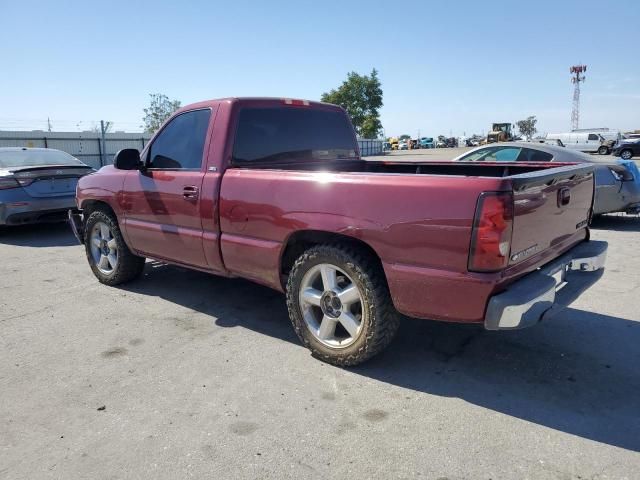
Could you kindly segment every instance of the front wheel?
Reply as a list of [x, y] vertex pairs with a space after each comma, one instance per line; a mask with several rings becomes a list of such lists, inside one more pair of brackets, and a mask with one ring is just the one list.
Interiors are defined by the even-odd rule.
[[601, 146], [600, 148], [599, 146], [598, 153], [601, 155], [605, 155], [609, 153], [609, 149], [605, 146]]
[[138, 277], [144, 270], [145, 258], [134, 255], [125, 243], [117, 221], [113, 215], [99, 210], [90, 214], [85, 225], [85, 247], [87, 259], [94, 274], [100, 282], [109, 285], [116, 285], [130, 281]]
[[628, 149], [626, 149], [622, 151], [620, 155], [622, 159], [627, 160], [631, 159], [633, 156], [632, 151]]
[[314, 355], [322, 360], [337, 366], [352, 366], [363, 362], [380, 352], [391, 342], [399, 326], [399, 316], [392, 304], [384, 273], [376, 260], [369, 256], [349, 247], [326, 245], [319, 245], [308, 250], [297, 259], [290, 273], [287, 285], [287, 304], [293, 327], [301, 341]]

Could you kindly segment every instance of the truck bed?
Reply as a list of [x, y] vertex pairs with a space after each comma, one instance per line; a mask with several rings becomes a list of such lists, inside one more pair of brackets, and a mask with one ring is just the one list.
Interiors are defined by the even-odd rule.
[[[302, 231], [332, 232], [364, 241], [380, 257], [387, 276], [396, 307], [404, 313], [415, 316], [448, 320], [481, 322], [487, 295], [507, 286], [510, 282], [548, 262], [587, 237], [587, 227], [593, 193], [593, 176], [590, 166], [558, 166], [554, 164], [524, 165], [444, 163], [407, 164], [362, 161], [358, 162], [336, 162], [316, 171], [316, 165], [284, 165], [268, 168], [229, 168], [222, 179], [220, 208], [221, 252], [228, 270], [282, 290], [281, 253], [292, 235]], [[480, 195], [484, 192], [513, 192], [514, 218], [509, 265], [504, 271], [487, 273], [468, 272], [468, 264], [472, 227]], [[564, 188], [571, 189], [574, 202], [561, 208], [557, 204], [557, 191]]]
[[486, 177], [506, 177], [566, 166], [573, 164], [551, 163], [539, 163], [471, 162], [409, 162], [387, 161], [357, 160], [339, 160], [335, 161], [309, 161], [257, 163], [243, 168], [248, 169], [267, 169], [313, 171], [322, 171], [346, 173], [381, 173], [413, 175], [481, 176]]

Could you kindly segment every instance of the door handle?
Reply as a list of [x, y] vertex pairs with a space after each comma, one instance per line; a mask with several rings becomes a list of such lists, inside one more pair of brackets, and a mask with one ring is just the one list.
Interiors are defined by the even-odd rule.
[[183, 195], [184, 199], [189, 200], [193, 200], [198, 198], [199, 194], [199, 188], [195, 186], [185, 186], [183, 190]]

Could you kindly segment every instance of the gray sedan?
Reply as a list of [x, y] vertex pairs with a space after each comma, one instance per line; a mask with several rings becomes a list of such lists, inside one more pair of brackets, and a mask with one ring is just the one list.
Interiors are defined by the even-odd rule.
[[592, 163], [595, 168], [596, 192], [594, 207], [594, 214], [621, 212], [635, 214], [640, 213], [640, 173], [636, 165], [631, 161], [617, 161], [607, 158], [593, 156], [558, 146], [537, 143], [521, 142], [506, 142], [478, 147], [457, 157], [453, 161], [522, 162]]
[[94, 171], [93, 169], [67, 153], [53, 149], [10, 147], [12, 148], [0, 148], [0, 226], [52, 221], [62, 221], [66, 219], [68, 209], [75, 207], [75, 191], [78, 178]]

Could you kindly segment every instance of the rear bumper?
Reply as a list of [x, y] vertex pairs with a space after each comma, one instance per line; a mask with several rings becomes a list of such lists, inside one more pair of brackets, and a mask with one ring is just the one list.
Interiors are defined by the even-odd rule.
[[66, 211], [70, 208], [75, 207], [75, 196], [64, 196], [66, 197], [46, 198], [35, 198], [31, 197], [10, 199], [0, 202], [0, 225], [18, 225], [43, 222], [47, 222], [64, 221], [66, 217]]
[[597, 241], [587, 241], [579, 244], [560, 257], [544, 266], [540, 269], [527, 275], [509, 286], [507, 290], [490, 298], [488, 304], [484, 321], [485, 328], [489, 330], [504, 330], [525, 328], [551, 316], [571, 303], [602, 276], [608, 247], [607, 242]]

